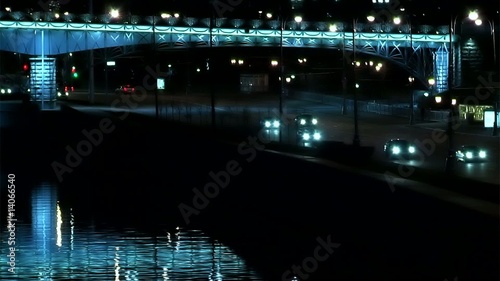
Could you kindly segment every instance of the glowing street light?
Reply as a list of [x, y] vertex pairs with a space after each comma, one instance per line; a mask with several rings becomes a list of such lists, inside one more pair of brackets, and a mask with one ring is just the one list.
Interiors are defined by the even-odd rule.
[[334, 24], [333, 24], [329, 26], [329, 31], [332, 32], [336, 32], [338, 30], [336, 25]]
[[117, 9], [111, 9], [109, 13], [112, 18], [118, 18], [119, 16], [119, 10]]
[[435, 79], [432, 77], [431, 76], [428, 80], [428, 82], [431, 87], [435, 85]]
[[479, 17], [479, 15], [477, 11], [473, 11], [469, 12], [468, 18], [472, 21], [476, 21]]
[[436, 82], [435, 78], [434, 77], [430, 77], [429, 79], [428, 77], [428, 86], [429, 84], [431, 95], [434, 91], [434, 86]]
[[166, 19], [171, 17], [171, 15], [167, 13], [161, 13], [161, 17], [162, 19]]
[[297, 16], [294, 18], [295, 22], [299, 23], [302, 22], [302, 17], [301, 16]]
[[401, 18], [399, 17], [394, 17], [393, 22], [395, 23], [393, 24], [399, 25], [401, 22]]
[[371, 22], [375, 21], [375, 17], [371, 15], [369, 15], [368, 17], [367, 15], [367, 19], [370, 23]]

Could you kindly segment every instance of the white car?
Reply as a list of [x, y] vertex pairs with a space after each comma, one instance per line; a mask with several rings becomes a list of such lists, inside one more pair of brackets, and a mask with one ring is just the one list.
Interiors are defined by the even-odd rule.
[[400, 158], [411, 159], [415, 154], [417, 152], [415, 147], [412, 143], [407, 140], [401, 139], [392, 139], [388, 141], [387, 141], [385, 145], [384, 146], [384, 152], [389, 159], [398, 158]]
[[305, 114], [300, 114], [296, 116], [295, 121], [297, 128], [306, 127], [316, 126], [318, 124], [318, 120], [311, 114], [307, 114], [303, 113]]
[[298, 132], [297, 133], [301, 141], [306, 142], [315, 142], [320, 141], [322, 136], [320, 131], [314, 128], [308, 127], [310, 128], [305, 128], [298, 130]]
[[261, 125], [266, 129], [279, 129], [281, 125], [280, 119], [272, 117], [267, 117], [269, 118], [265, 118], [261, 121]]
[[487, 160], [487, 155], [486, 150], [483, 149], [478, 146], [468, 145], [464, 145], [459, 148], [456, 152], [456, 157], [457, 161], [462, 162], [481, 162]]

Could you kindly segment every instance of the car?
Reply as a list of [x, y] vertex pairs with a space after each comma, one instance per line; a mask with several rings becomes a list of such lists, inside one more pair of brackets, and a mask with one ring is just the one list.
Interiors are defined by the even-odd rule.
[[132, 86], [128, 84], [127, 85], [123, 85], [114, 90], [116, 94], [131, 94], [135, 93], [135, 88]]
[[13, 92], [11, 87], [7, 86], [0, 86], [0, 94], [12, 94]]
[[416, 147], [409, 141], [404, 139], [400, 139], [398, 138], [396, 139], [392, 139], [386, 142], [384, 146], [384, 152], [389, 159], [396, 158], [407, 159], [411, 159], [416, 153]]
[[305, 127], [298, 130], [297, 133], [300, 142], [317, 142], [321, 140], [321, 132], [316, 128], [312, 126], [308, 126], [310, 127]]
[[315, 117], [311, 114], [305, 113], [304, 113], [297, 115], [295, 118], [295, 123], [297, 128], [309, 127], [313, 127], [317, 125], [318, 123], [318, 121], [316, 117]]
[[281, 125], [279, 118], [271, 117], [267, 117], [263, 119], [262, 118], [261, 124], [264, 129], [279, 129]]
[[481, 162], [487, 160], [487, 155], [486, 150], [479, 147], [480, 146], [472, 145], [462, 145], [456, 152], [456, 158], [458, 162], [462, 162], [466, 163], [473, 162]]
[[58, 88], [57, 91], [57, 99], [62, 100], [67, 100], [72, 93], [73, 93], [74, 89], [74, 87], [72, 86], [65, 86], [61, 88]]

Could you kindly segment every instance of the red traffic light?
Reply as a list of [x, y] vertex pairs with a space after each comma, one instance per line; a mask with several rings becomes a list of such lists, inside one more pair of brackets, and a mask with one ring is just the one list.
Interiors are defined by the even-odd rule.
[[72, 73], [75, 73], [76, 71], [76, 69], [74, 65], [71, 70]]
[[23, 70], [26, 71], [29, 69], [28, 64], [24, 64], [23, 66]]

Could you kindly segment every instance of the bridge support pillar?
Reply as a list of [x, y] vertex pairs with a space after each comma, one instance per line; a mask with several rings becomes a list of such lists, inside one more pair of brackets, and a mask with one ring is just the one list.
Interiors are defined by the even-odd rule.
[[30, 75], [29, 80], [30, 86], [31, 99], [36, 102], [40, 102], [42, 106], [42, 109], [47, 108], [47, 106], [55, 102], [57, 96], [56, 73], [56, 58], [40, 57], [36, 57], [34, 58], [30, 58]]
[[438, 49], [434, 54], [433, 57], [435, 88], [436, 92], [439, 93], [446, 91], [448, 89], [449, 63], [449, 50]]

